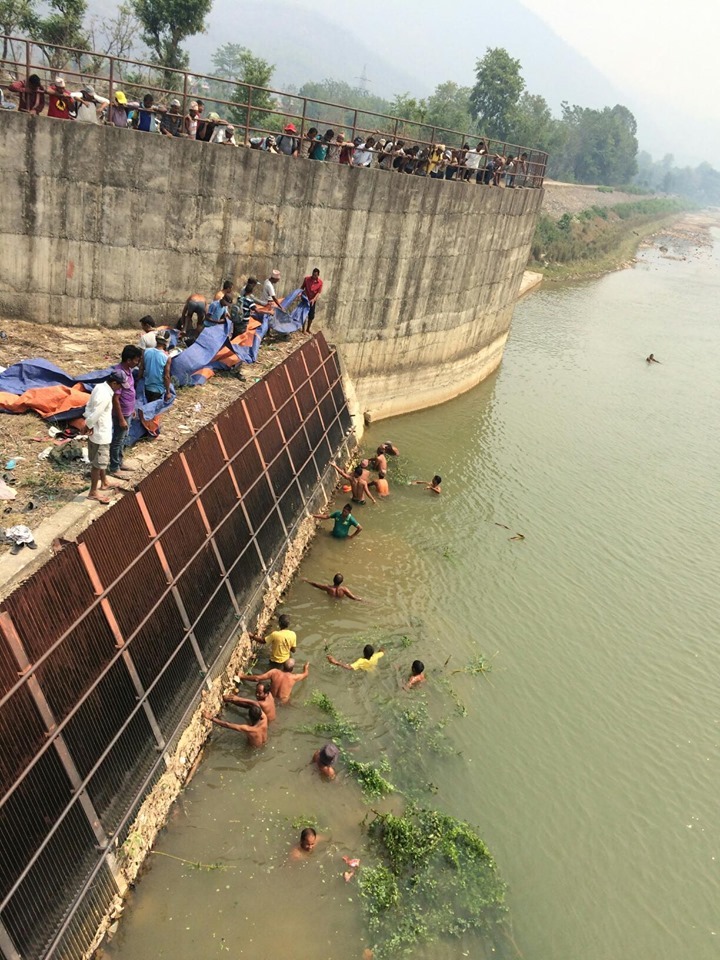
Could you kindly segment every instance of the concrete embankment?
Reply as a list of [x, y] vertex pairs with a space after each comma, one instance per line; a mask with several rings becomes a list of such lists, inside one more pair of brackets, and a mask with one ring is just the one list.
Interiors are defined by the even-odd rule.
[[0, 314], [46, 324], [122, 326], [149, 312], [161, 319], [175, 319], [189, 289], [213, 291], [223, 277], [266, 276], [272, 267], [282, 271], [281, 293], [291, 289], [316, 265], [326, 283], [315, 323], [339, 349], [357, 394], [359, 411], [374, 419], [438, 403], [478, 383], [499, 364], [543, 196], [542, 189], [497, 189], [269, 155], [247, 149], [219, 150], [216, 145], [146, 136], [131, 131], [10, 114], [3, 116], [0, 162], [5, 173], [4, 214], [0, 227]]

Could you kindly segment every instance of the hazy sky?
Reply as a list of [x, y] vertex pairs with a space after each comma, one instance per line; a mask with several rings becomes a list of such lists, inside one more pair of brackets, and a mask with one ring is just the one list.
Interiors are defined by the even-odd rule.
[[[668, 152], [686, 153], [681, 144], [692, 128], [695, 149], [702, 148], [697, 142], [698, 126], [707, 138], [707, 153], [716, 153], [720, 126], [720, 99], [717, 94], [718, 32], [720, 28], [720, 6], [712, 0], [694, 0], [670, 4], [669, 0], [612, 0], [591, 4], [576, 0], [519, 0], [523, 5], [534, 13], [603, 72], [620, 88], [633, 90], [638, 98], [655, 102], [658, 119], [662, 120], [664, 106], [668, 107], [674, 121], [680, 120], [681, 129], [668, 130]], [[684, 123], [676, 114], [682, 114], [691, 123]], [[666, 112], [666, 124], [671, 123]]]

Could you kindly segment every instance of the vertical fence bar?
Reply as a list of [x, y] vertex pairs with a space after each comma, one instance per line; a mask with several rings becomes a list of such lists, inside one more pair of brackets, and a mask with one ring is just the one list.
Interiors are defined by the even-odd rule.
[[[158, 749], [162, 750], [165, 746], [165, 740], [150, 705], [147, 700], [143, 686], [129, 650], [125, 649], [125, 640], [109, 601], [106, 596], [100, 602], [100, 606], [116, 643], [116, 647], [122, 650], [122, 657], [138, 698], [143, 702], [143, 709], [154, 735]], [[78, 543], [78, 552], [93, 587], [98, 595], [103, 593], [104, 589], [94, 562], [85, 543]]]
[[245, 134], [245, 142], [248, 143], [249, 139], [250, 126], [251, 114], [250, 110], [252, 98], [252, 88], [249, 84], [246, 88], [247, 92], [247, 106], [246, 111]]
[[[114, 66], [115, 58], [110, 56], [109, 61], [109, 91], [108, 95], [111, 106], [114, 99]], [[107, 113], [106, 115], [106, 123], [107, 121]]]

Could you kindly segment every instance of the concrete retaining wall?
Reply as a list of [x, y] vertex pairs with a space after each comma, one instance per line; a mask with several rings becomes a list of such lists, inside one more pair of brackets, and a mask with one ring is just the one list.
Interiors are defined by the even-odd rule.
[[363, 411], [377, 418], [441, 402], [482, 380], [500, 361], [544, 191], [489, 188], [339, 166], [120, 130], [3, 112], [0, 116], [0, 165], [4, 172], [0, 246], [0, 315], [62, 325], [123, 325], [149, 312], [160, 318], [176, 318], [189, 291], [213, 291], [224, 277], [264, 276], [275, 266], [284, 273], [280, 291], [287, 292], [317, 265], [327, 285], [318, 310], [317, 328], [339, 347]]

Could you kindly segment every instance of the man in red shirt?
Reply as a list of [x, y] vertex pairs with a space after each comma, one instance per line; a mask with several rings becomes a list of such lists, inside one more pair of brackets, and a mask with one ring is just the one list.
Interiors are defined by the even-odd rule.
[[20, 112], [34, 113], [38, 116], [42, 111], [45, 104], [45, 90], [42, 86], [39, 76], [35, 74], [28, 76], [27, 81], [18, 80], [11, 83], [8, 88], [9, 91], [18, 95], [19, 100], [18, 108]]
[[58, 75], [48, 89], [48, 109], [47, 116], [62, 119], [74, 119], [74, 113], [70, 110], [74, 105], [74, 100], [66, 90], [65, 80]]
[[303, 331], [311, 333], [311, 324], [315, 317], [315, 308], [316, 302], [322, 291], [323, 286], [323, 282], [320, 278], [320, 272], [319, 268], [314, 268], [311, 275], [304, 278], [302, 286], [302, 295], [308, 301], [310, 306], [306, 322], [303, 326]]

